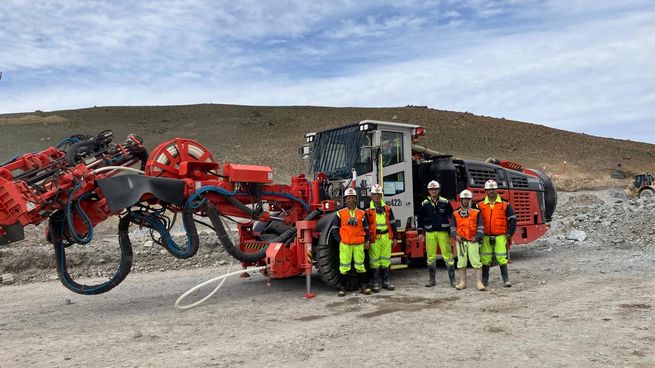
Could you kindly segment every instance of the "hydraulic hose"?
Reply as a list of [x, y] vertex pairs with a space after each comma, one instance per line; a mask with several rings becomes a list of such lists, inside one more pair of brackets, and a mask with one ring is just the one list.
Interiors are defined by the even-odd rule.
[[[186, 292], [177, 299], [175, 303], [175, 308], [182, 310], [187, 310], [195, 307], [203, 303], [216, 293], [220, 288], [228, 277], [243, 274], [243, 272], [250, 272], [259, 271], [263, 269], [267, 268], [267, 266], [262, 266], [256, 267], [230, 272], [232, 264], [230, 265], [230, 269], [228, 269], [228, 273], [209, 280], [202, 283], [192, 288]], [[209, 294], [205, 297], [198, 301], [188, 305], [183, 306], [181, 303], [186, 297], [195, 291], [203, 287], [219, 280], [222, 280], [220, 284]]]
[[199, 248], [199, 238], [195, 222], [193, 217], [195, 212], [200, 206], [195, 206], [188, 204], [182, 209], [182, 217], [187, 239], [187, 243], [186, 248], [182, 248], [173, 240], [172, 236], [164, 223], [156, 216], [152, 214], [139, 211], [129, 211], [130, 217], [137, 223], [145, 223], [160, 234], [163, 246], [170, 254], [179, 259], [186, 259], [195, 255]]
[[62, 237], [62, 234], [65, 224], [63, 213], [57, 212], [49, 219], [49, 234], [53, 244], [55, 252], [55, 259], [57, 271], [60, 280], [63, 285], [70, 290], [76, 293], [84, 295], [95, 295], [107, 292], [117, 286], [124, 280], [131, 270], [133, 258], [132, 246], [128, 234], [129, 225], [131, 221], [128, 215], [121, 218], [118, 225], [118, 231], [120, 251], [121, 255], [118, 269], [114, 275], [107, 281], [101, 284], [89, 285], [81, 284], [73, 280], [67, 269], [66, 263], [65, 244]]
[[206, 205], [206, 213], [210, 220], [220, 242], [228, 254], [240, 261], [254, 263], [265, 257], [267, 246], [254, 253], [248, 253], [244, 252], [234, 245], [227, 232], [220, 217], [220, 214], [214, 205], [208, 201]]
[[83, 152], [87, 147], [94, 147], [96, 143], [95, 140], [84, 140], [86, 141], [81, 141], [71, 144], [66, 154], [66, 159], [71, 167], [77, 164], [76, 160], [76, 156], [79, 152]]
[[[218, 237], [226, 252], [238, 260], [244, 262], [254, 263], [265, 257], [268, 246], [268, 244], [256, 252], [251, 253], [247, 253], [236, 247], [230, 238], [220, 218], [220, 214], [214, 205], [210, 202], [207, 202], [206, 212]], [[295, 236], [297, 229], [293, 227], [270, 241], [268, 243], [284, 243], [291, 239]], [[302, 220], [309, 221], [316, 217], [321, 212], [318, 210], [313, 210]]]

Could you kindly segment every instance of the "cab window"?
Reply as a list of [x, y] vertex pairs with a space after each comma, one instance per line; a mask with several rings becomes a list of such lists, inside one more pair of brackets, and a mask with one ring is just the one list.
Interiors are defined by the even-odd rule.
[[392, 196], [401, 193], [405, 191], [404, 172], [400, 172], [385, 176], [384, 175], [383, 190], [385, 196]]
[[383, 166], [389, 166], [403, 161], [403, 136], [401, 132], [396, 132], [382, 131], [381, 136], [381, 140], [380, 147], [382, 156]]

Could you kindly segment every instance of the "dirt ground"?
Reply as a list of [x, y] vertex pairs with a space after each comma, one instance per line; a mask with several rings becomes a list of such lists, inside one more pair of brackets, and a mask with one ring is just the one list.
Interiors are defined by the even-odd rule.
[[[397, 289], [367, 296], [351, 293], [343, 299], [314, 276], [315, 299], [303, 300], [304, 278], [272, 280], [269, 288], [263, 275], [228, 279], [220, 292], [203, 305], [185, 312], [174, 309], [175, 300], [191, 287], [227, 271], [227, 264], [192, 269], [133, 273], [122, 284], [107, 294], [87, 297], [71, 293], [56, 281], [25, 283], [0, 287], [0, 338], [2, 367], [283, 367], [393, 366], [578, 367], [655, 367], [655, 247], [642, 244], [562, 241], [559, 234], [550, 234], [534, 243], [512, 248], [510, 271], [513, 287], [502, 288], [498, 268], [492, 269], [490, 291], [478, 292], [472, 287], [469, 271], [469, 288], [460, 292], [448, 286], [445, 268], [438, 269], [437, 288], [425, 289], [426, 270], [409, 268], [391, 273]], [[560, 210], [571, 211], [568, 199], [578, 196], [592, 203], [604, 197], [575, 193], [561, 195]]]

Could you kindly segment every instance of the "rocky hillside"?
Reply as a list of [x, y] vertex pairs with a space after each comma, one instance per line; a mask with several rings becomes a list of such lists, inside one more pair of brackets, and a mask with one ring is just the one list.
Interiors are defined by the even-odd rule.
[[211, 149], [219, 162], [236, 162], [250, 164], [272, 165], [277, 181], [284, 181], [291, 175], [306, 171], [306, 164], [298, 155], [297, 148], [304, 143], [303, 133], [331, 128], [368, 119], [415, 123], [428, 128], [423, 144], [435, 150], [450, 153], [460, 158], [484, 160], [490, 157], [514, 160], [530, 167], [542, 168], [553, 177], [559, 190], [570, 190], [627, 185], [629, 180], [612, 180], [610, 174], [630, 176], [636, 173], [655, 170], [655, 145], [579, 134], [516, 121], [412, 106], [397, 108], [264, 107], [205, 104], [201, 105], [141, 107], [97, 107], [85, 109], [21, 114], [0, 115], [0, 126], [5, 134], [0, 135], [0, 160], [8, 159], [16, 154], [38, 150], [57, 143], [60, 139], [75, 133], [93, 134], [106, 129], [113, 129], [118, 140], [132, 132], [142, 136], [150, 148], [167, 139], [177, 137], [196, 139]]

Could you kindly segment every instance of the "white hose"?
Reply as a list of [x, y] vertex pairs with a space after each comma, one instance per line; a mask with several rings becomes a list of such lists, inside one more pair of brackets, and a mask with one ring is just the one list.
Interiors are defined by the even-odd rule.
[[[175, 303], [175, 308], [182, 310], [187, 310], [196, 307], [204, 302], [216, 293], [223, 284], [226, 278], [232, 276], [240, 274], [244, 272], [252, 272], [259, 271], [263, 269], [267, 268], [267, 266], [260, 266], [236, 271], [222, 275], [212, 279], [206, 281], [192, 288], [186, 292], [177, 299]], [[208, 295], [202, 299], [194, 303], [184, 306], [179, 305], [182, 301], [182, 300], [192, 293], [199, 289], [203, 287], [219, 280], [222, 280], [220, 284]], [[232, 265], [230, 265], [231, 270]]]
[[107, 166], [105, 167], [99, 168], [92, 171], [93, 175], [94, 174], [106, 171], [121, 170], [134, 172], [140, 174], [145, 174], [145, 172], [141, 170], [134, 168], [130, 167], [118, 166]]

